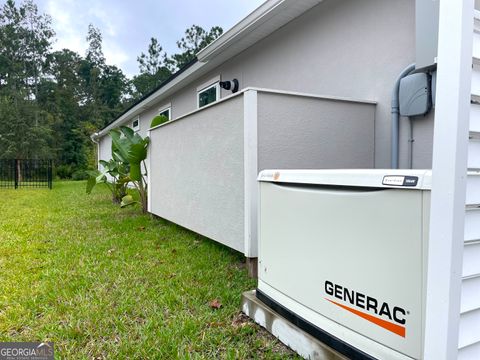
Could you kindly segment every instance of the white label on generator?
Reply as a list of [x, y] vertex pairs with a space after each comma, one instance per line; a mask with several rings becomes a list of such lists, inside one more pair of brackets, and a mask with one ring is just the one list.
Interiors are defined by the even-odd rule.
[[385, 185], [399, 186], [403, 186], [404, 184], [405, 176], [384, 176], [382, 184]]

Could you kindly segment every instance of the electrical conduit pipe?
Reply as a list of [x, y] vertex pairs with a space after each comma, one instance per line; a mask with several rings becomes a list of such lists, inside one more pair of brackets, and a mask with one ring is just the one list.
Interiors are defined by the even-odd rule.
[[399, 101], [399, 93], [400, 83], [401, 79], [405, 77], [411, 73], [415, 68], [415, 63], [409, 65], [404, 69], [402, 71], [397, 78], [392, 92], [391, 107], [391, 123], [392, 121], [391, 130], [391, 167], [396, 170], [399, 166], [399, 120], [400, 116]]

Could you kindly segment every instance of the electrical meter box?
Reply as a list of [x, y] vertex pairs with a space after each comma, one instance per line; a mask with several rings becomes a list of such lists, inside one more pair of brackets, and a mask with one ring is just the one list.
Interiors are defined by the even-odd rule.
[[416, 73], [407, 76], [401, 79], [399, 91], [399, 95], [400, 115], [405, 116], [417, 116], [426, 114], [430, 110], [431, 106], [430, 86], [429, 75], [425, 73]]

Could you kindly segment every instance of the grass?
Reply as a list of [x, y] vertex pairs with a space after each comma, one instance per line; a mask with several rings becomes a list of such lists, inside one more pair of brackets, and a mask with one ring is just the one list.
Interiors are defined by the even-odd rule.
[[[139, 208], [120, 209], [111, 203], [109, 193], [98, 186], [90, 196], [84, 194], [85, 182], [57, 182], [52, 190], [0, 190], [0, 313], [0, 341], [54, 341], [56, 358], [77, 359], [96, 359], [249, 358], [280, 358], [293, 357], [291, 352], [263, 330], [239, 314], [241, 292], [255, 288], [255, 281], [247, 277], [242, 255], [171, 223], [140, 214]], [[222, 305], [219, 309], [211, 308], [209, 302], [218, 299]]]

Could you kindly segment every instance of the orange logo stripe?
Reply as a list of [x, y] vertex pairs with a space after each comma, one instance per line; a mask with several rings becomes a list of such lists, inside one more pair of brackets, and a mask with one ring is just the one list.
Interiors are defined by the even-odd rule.
[[325, 298], [328, 301], [358, 316], [379, 326], [400, 336], [405, 337], [406, 335], [406, 331], [405, 327], [398, 325], [392, 323], [365, 313], [336, 302], [332, 300]]

